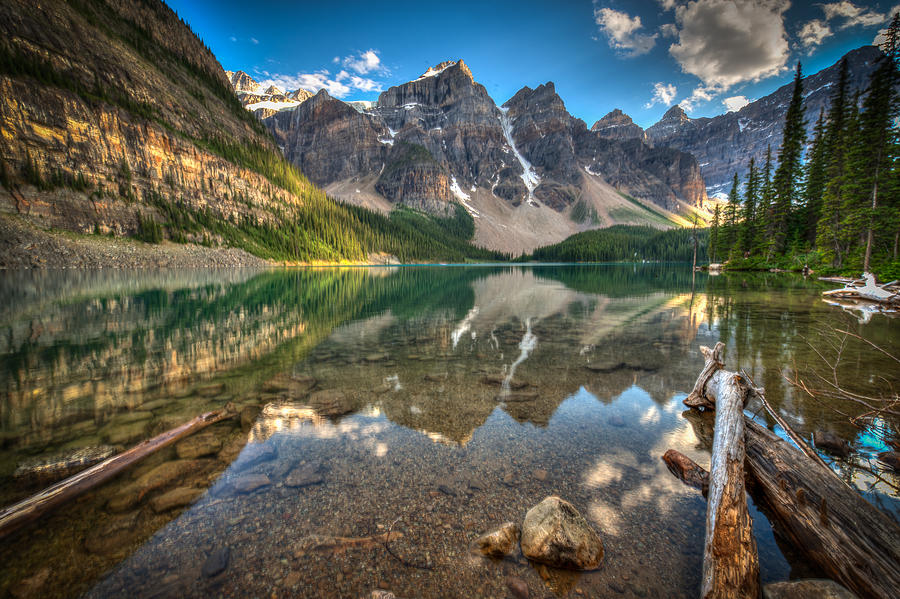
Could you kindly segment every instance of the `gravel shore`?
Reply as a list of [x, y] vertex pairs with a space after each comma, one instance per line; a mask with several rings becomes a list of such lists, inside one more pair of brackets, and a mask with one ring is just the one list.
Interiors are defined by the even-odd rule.
[[42, 229], [14, 215], [0, 213], [0, 269], [55, 268], [86, 268], [229, 267], [266, 266], [270, 263], [243, 250], [232, 248], [207, 248], [202, 246], [165, 242], [158, 244], [150, 244], [131, 239], [84, 235]]

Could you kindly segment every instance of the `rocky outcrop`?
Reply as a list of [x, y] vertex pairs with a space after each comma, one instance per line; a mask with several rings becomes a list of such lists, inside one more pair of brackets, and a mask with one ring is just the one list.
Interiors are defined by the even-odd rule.
[[580, 570], [594, 570], [602, 563], [604, 551], [602, 542], [596, 532], [572, 504], [556, 496], [549, 496], [527, 512], [522, 526], [521, 547], [524, 555], [531, 560], [561, 568]]
[[[734, 174], [744, 179], [749, 168], [750, 159], [755, 158], [758, 165], [764, 162], [767, 148], [771, 146], [774, 158], [781, 143], [783, 125], [792, 90], [792, 83], [788, 83], [771, 94], [750, 103], [739, 110], [711, 118], [690, 119], [677, 104], [668, 110], [660, 121], [646, 130], [646, 135], [653, 144], [671, 146], [694, 155], [700, 164], [709, 193], [727, 193]], [[811, 132], [820, 111], [828, 109], [830, 98], [838, 81], [840, 67], [838, 63], [803, 79], [807, 129]], [[881, 52], [877, 47], [865, 46], [846, 54], [851, 93], [864, 90]]]
[[592, 131], [607, 139], [623, 140], [638, 139], [646, 142], [646, 135], [643, 129], [634, 123], [630, 116], [624, 113], [618, 108], [612, 111], [599, 120], [595, 122], [591, 128]]

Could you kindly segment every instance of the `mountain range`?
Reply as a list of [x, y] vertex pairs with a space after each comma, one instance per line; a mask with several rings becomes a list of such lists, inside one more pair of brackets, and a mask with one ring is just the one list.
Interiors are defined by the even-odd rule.
[[[475, 243], [513, 253], [528, 251], [585, 229], [616, 224], [650, 224], [662, 228], [688, 224], [688, 216], [704, 206], [706, 195], [697, 160], [685, 152], [632, 140], [610, 140], [588, 129], [584, 122], [568, 113], [552, 82], [522, 90], [498, 107], [462, 59], [436, 64], [415, 80], [385, 90], [374, 104], [342, 102], [323, 91], [297, 105], [283, 102], [273, 114], [258, 113], [289, 161], [337, 199], [387, 212], [399, 204], [444, 217], [460, 203], [475, 220]], [[249, 87], [245, 73], [231, 75], [237, 92], [245, 103]]]

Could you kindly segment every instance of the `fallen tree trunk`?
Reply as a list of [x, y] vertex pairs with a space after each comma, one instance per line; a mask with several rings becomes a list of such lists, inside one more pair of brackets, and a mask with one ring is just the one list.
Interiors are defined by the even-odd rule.
[[715, 398], [716, 410], [709, 482], [701, 596], [703, 599], [724, 598], [756, 598], [760, 595], [758, 554], [747, 504], [744, 471], [745, 452], [743, 406], [748, 393], [739, 374], [721, 370], [721, 356], [724, 345], [719, 343], [713, 351], [703, 348], [707, 361], [695, 388], [696, 393], [706, 398]]
[[37, 519], [44, 514], [106, 481], [132, 465], [153, 453], [233, 414], [226, 408], [203, 414], [186, 423], [143, 442], [126, 451], [61, 481], [40, 492], [9, 507], [0, 512], [0, 540], [24, 525]]
[[754, 478], [754, 494], [769, 507], [789, 539], [831, 578], [863, 597], [894, 598], [900, 588], [900, 529], [895, 522], [850, 488], [838, 481], [831, 470], [811, 460], [765, 428], [747, 419], [747, 473]]
[[686, 484], [699, 490], [706, 496], [708, 492], [709, 482], [709, 473], [704, 469], [688, 457], [674, 449], [668, 449], [662, 457], [668, 468], [672, 473]]
[[[775, 520], [774, 524], [800, 550], [830, 577], [862, 597], [894, 598], [900, 585], [900, 527], [890, 518], [872, 505], [842, 481], [820, 460], [814, 460], [747, 417], [742, 417], [745, 431], [746, 470], [752, 481], [751, 490], [757, 503], [765, 505]], [[736, 385], [742, 388], [745, 396], [764, 398], [764, 391], [755, 387], [745, 377], [722, 370], [722, 343], [713, 350], [702, 348], [707, 361], [694, 389], [684, 403], [689, 406], [718, 407], [721, 400], [719, 384], [712, 384], [727, 374], [737, 377]], [[696, 468], [694, 476], [703, 477], [703, 469], [682, 455], [686, 469]], [[715, 439], [718, 434], [719, 416], [717, 412], [713, 438], [715, 460]], [[708, 424], [697, 421], [704, 434]]]

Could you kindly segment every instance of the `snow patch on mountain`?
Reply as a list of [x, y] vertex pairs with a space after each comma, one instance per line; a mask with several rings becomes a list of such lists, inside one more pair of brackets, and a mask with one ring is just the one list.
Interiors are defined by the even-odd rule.
[[510, 148], [524, 170], [521, 177], [528, 191], [528, 198], [527, 200], [529, 204], [536, 205], [534, 198], [534, 191], [540, 184], [540, 177], [529, 162], [518, 150], [512, 137], [511, 126], [508, 115], [508, 107], [498, 107], [501, 113], [499, 117], [504, 136]]

